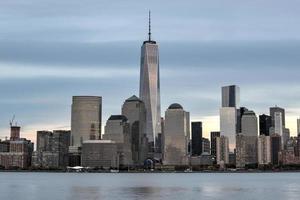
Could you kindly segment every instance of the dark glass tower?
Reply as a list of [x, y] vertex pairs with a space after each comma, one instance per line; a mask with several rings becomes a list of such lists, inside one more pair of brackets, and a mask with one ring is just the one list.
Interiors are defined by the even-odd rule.
[[272, 121], [271, 116], [263, 114], [264, 115], [260, 115], [259, 118], [259, 127], [260, 135], [264, 135], [268, 136], [270, 135], [269, 131], [272, 125]]
[[192, 151], [192, 155], [196, 156], [200, 156], [202, 153], [202, 122], [193, 122], [191, 123], [192, 127], [192, 145], [191, 149]]

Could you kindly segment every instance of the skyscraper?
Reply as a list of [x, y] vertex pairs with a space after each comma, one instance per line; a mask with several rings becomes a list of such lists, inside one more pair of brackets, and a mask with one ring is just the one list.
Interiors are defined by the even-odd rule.
[[238, 86], [232, 85], [228, 86], [222, 87], [222, 106], [220, 109], [220, 131], [221, 135], [228, 137], [229, 143], [229, 148], [232, 152], [233, 151], [235, 147], [235, 138], [238, 131], [237, 130], [238, 126], [237, 119], [237, 109], [239, 106], [239, 101], [240, 103], [239, 96], [240, 90]]
[[72, 108], [71, 119], [71, 145], [79, 147], [84, 140], [88, 140], [93, 139], [93, 140], [101, 138], [101, 126], [102, 104], [102, 97], [96, 96], [73, 96]]
[[270, 107], [270, 115], [272, 119], [272, 127], [275, 127], [275, 112], [280, 112], [281, 114], [282, 120], [281, 118], [282, 124], [282, 126], [285, 127], [285, 111], [284, 109], [277, 106], [273, 107]]
[[217, 160], [217, 164], [221, 165], [224, 164], [229, 164], [229, 144], [228, 137], [221, 135], [221, 136], [216, 138], [216, 148]]
[[144, 104], [139, 98], [134, 95], [133, 96], [125, 100], [125, 101], [122, 107], [122, 115], [123, 115], [127, 118], [130, 125], [130, 130], [132, 150], [133, 155], [132, 155], [134, 163], [139, 165], [143, 164], [147, 156], [148, 150], [148, 143], [145, 130], [146, 116], [146, 112]]
[[149, 25], [148, 40], [144, 41], [141, 50], [141, 55], [140, 78], [140, 99], [144, 102], [146, 110], [146, 134], [150, 143], [153, 147], [153, 151], [155, 144], [155, 140], [158, 134], [161, 133], [161, 117], [160, 94], [160, 89], [159, 66], [159, 54], [157, 42], [151, 39], [151, 30], [150, 11], [149, 13]]
[[190, 136], [190, 129], [189, 112], [184, 111], [182, 105], [175, 103], [170, 105], [165, 113], [164, 145], [164, 158], [163, 163], [166, 165], [184, 165], [188, 164], [188, 144]]
[[240, 92], [240, 88], [238, 86], [234, 85], [229, 85], [231, 86], [226, 86], [222, 87], [222, 107], [233, 107], [238, 108], [240, 103], [240, 96], [239, 98]]
[[200, 156], [202, 153], [202, 122], [193, 122], [191, 123], [192, 133], [192, 143], [191, 147], [192, 155], [195, 156]]
[[210, 133], [210, 137], [211, 145], [210, 144], [211, 148], [211, 154], [215, 161], [216, 159], [216, 138], [219, 137], [220, 137], [220, 132], [217, 132], [215, 131]]
[[264, 135], [268, 136], [271, 134], [269, 134], [271, 126], [272, 126], [272, 121], [271, 116], [263, 114], [264, 115], [260, 115], [259, 118], [259, 127], [260, 135]]

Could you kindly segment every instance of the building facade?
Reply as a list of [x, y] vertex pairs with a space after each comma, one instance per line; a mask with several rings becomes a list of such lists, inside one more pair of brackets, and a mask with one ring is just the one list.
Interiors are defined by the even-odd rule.
[[149, 141], [153, 147], [153, 151], [155, 151], [155, 143], [157, 135], [161, 132], [161, 116], [160, 93], [160, 86], [159, 63], [159, 50], [156, 41], [151, 39], [150, 20], [150, 15], [149, 18], [149, 36], [148, 40], [144, 41], [141, 50], [141, 55], [140, 78], [140, 89], [139, 91], [140, 95], [140, 99], [144, 102], [146, 110], [146, 131], [147, 137]]
[[217, 164], [220, 165], [229, 164], [229, 142], [228, 137], [224, 136], [220, 135], [222, 136], [216, 138], [217, 148], [216, 147], [217, 153]]
[[258, 137], [258, 164], [261, 165], [267, 165], [271, 164], [271, 141], [270, 136], [268, 136], [263, 134]]
[[219, 137], [220, 137], [220, 132], [214, 131], [210, 133], [210, 137], [211, 145], [210, 144], [211, 148], [211, 153], [212, 157], [214, 160], [215, 162], [216, 160], [216, 138]]
[[101, 135], [101, 127], [102, 105], [102, 97], [98, 96], [73, 96], [71, 116], [71, 145], [74, 146], [80, 147], [84, 140], [93, 140], [100, 139]]
[[202, 122], [192, 122], [191, 124], [192, 142], [191, 148], [192, 156], [199, 156], [201, 155], [203, 151], [202, 146]]
[[164, 152], [163, 165], [188, 165], [188, 146], [190, 135], [190, 122], [189, 113], [183, 110], [183, 107], [179, 104], [175, 103], [170, 105], [165, 113], [164, 134]]
[[270, 134], [270, 129], [272, 126], [272, 120], [271, 116], [263, 114], [259, 116], [259, 131], [260, 135], [264, 135], [269, 136]]

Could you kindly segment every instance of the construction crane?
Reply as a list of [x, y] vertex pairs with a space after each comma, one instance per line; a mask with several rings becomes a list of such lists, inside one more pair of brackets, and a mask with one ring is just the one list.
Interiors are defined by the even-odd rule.
[[[15, 119], [15, 115], [13, 115], [13, 116], [9, 123], [10, 125], [10, 127], [12, 127]], [[17, 123], [16, 122], [16, 124], [17, 124]]]

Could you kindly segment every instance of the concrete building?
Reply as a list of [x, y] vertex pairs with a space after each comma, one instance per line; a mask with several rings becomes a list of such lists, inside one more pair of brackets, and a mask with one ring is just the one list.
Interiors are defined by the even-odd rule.
[[0, 152], [0, 166], [2, 166], [6, 169], [15, 168], [27, 169], [30, 165], [31, 163], [31, 159], [33, 148], [33, 143], [29, 140], [23, 139], [25, 138], [21, 138], [17, 140], [13, 140], [9, 142], [10, 146], [9, 148], [9, 152]]
[[165, 113], [164, 146], [164, 156], [163, 165], [188, 165], [188, 146], [190, 135], [190, 123], [189, 112], [184, 111], [182, 105], [175, 103], [168, 107]]
[[270, 129], [272, 126], [272, 120], [271, 116], [263, 114], [264, 115], [259, 115], [259, 131], [260, 135], [264, 135], [269, 136], [270, 134]]
[[237, 134], [236, 139], [236, 167], [239, 168], [243, 168], [245, 167], [247, 163], [246, 162], [246, 136], [244, 134], [240, 133], [241, 134]]
[[266, 165], [271, 164], [271, 141], [270, 136], [268, 136], [263, 134], [258, 137], [258, 164], [261, 165]]
[[9, 152], [10, 143], [9, 140], [7, 140], [1, 141], [0, 139], [0, 152]]
[[100, 139], [101, 135], [101, 126], [102, 104], [102, 97], [98, 96], [73, 96], [72, 108], [71, 119], [71, 145], [74, 146], [80, 147], [84, 140], [93, 140]]
[[202, 154], [203, 150], [202, 141], [203, 143], [202, 136], [202, 122], [192, 122], [191, 125], [192, 139], [191, 148], [192, 156], [200, 156]]
[[216, 143], [217, 143], [216, 147], [217, 153], [217, 164], [220, 165], [229, 164], [229, 142], [228, 137], [224, 136], [220, 135], [222, 136], [216, 138]]
[[215, 131], [210, 133], [210, 137], [211, 145], [210, 144], [211, 148], [211, 154], [215, 162], [216, 160], [216, 138], [219, 137], [220, 137], [220, 132]]
[[147, 137], [152, 146], [156, 146], [155, 145], [156, 138], [161, 131], [161, 116], [160, 93], [160, 87], [159, 64], [159, 52], [157, 42], [151, 39], [150, 20], [150, 13], [149, 16], [149, 27], [148, 40], [144, 41], [141, 50], [141, 56], [140, 79], [140, 99], [144, 102], [146, 110], [146, 131]]
[[123, 115], [111, 115], [107, 121], [106, 123], [105, 130], [105, 134], [103, 135], [103, 139], [106, 140], [110, 140], [116, 143], [118, 148], [119, 162], [120, 165], [123, 166], [133, 165], [132, 154], [131, 137], [132, 139], [130, 132], [130, 125], [127, 118]]
[[32, 165], [36, 167], [53, 168], [63, 168], [67, 166], [69, 161], [68, 156], [68, 152], [70, 144], [70, 137], [71, 133], [70, 131], [60, 130], [54, 130], [53, 132], [49, 131], [37, 131], [37, 148], [35, 152], [33, 154], [32, 161]]
[[124, 115], [128, 120], [128, 122], [130, 126], [130, 131], [132, 147], [132, 158], [135, 165], [143, 165], [143, 164], [147, 157], [149, 149], [148, 140], [146, 133], [146, 111], [144, 103], [137, 97], [134, 95], [128, 99], [127, 98], [122, 107], [122, 115]]
[[11, 126], [10, 129], [11, 133], [10, 134], [10, 140], [12, 141], [20, 139], [20, 131], [21, 127], [19, 126]]
[[210, 154], [210, 142], [208, 138], [204, 138], [203, 136], [202, 141], [202, 153], [206, 153]]
[[117, 143], [113, 141], [109, 140], [87, 140], [83, 142], [82, 149], [82, 160], [81, 162], [84, 167], [95, 167], [107, 169], [114, 168], [118, 168], [119, 166], [119, 157]]

